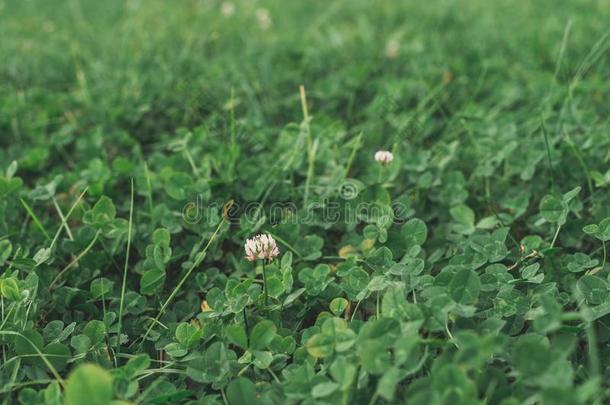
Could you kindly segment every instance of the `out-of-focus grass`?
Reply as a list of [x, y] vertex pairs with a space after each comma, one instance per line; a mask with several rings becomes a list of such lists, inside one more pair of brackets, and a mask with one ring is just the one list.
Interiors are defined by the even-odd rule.
[[[279, 127], [299, 113], [297, 85], [306, 83], [316, 114], [342, 118], [351, 128], [361, 126], [373, 131], [383, 131], [388, 94], [401, 94], [395, 100], [404, 110], [414, 108], [421, 99], [435, 91], [436, 114], [450, 114], [469, 108], [471, 100], [493, 110], [506, 109], [527, 115], [551, 94], [551, 103], [560, 103], [580, 66], [585, 63], [592, 46], [608, 29], [610, 6], [605, 1], [449, 1], [405, 2], [383, 1], [236, 2], [233, 16], [223, 16], [220, 1], [3, 1], [0, 11], [0, 74], [2, 90], [0, 97], [0, 141], [6, 148], [4, 159], [13, 156], [10, 145], [37, 145], [62, 141], [101, 125], [108, 136], [114, 131], [126, 130], [148, 143], [176, 126], [211, 122], [233, 89], [239, 96], [240, 115], [252, 125]], [[573, 98], [595, 110], [608, 112], [608, 55], [603, 59], [586, 70], [588, 81], [574, 88]], [[266, 31], [258, 25], [256, 11], [262, 8], [268, 9], [272, 24]], [[389, 41], [396, 41], [401, 49], [397, 58], [389, 61], [384, 54]], [[557, 65], [565, 29], [569, 30], [561, 63]], [[452, 85], [441, 90], [443, 78]], [[579, 89], [588, 96], [579, 101]]]

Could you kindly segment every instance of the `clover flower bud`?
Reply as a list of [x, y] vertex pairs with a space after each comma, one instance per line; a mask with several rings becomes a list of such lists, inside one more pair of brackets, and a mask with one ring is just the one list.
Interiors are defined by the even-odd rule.
[[234, 14], [235, 10], [235, 6], [234, 3], [226, 1], [228, 2], [222, 2], [221, 9], [222, 15], [225, 17], [230, 17]]
[[376, 161], [384, 165], [388, 164], [392, 161], [394, 157], [392, 153], [388, 151], [380, 150], [375, 153], [374, 157]]
[[256, 17], [258, 24], [261, 29], [266, 30], [272, 25], [272, 22], [270, 14], [268, 10], [263, 8], [261, 8], [256, 10]]
[[400, 46], [399, 42], [395, 39], [389, 40], [386, 46], [385, 53], [386, 58], [391, 59], [396, 59], [399, 55], [400, 50]]

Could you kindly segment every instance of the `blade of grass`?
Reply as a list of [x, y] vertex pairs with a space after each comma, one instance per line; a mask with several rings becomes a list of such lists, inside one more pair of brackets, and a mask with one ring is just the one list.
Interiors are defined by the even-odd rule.
[[146, 161], [144, 161], [144, 168], [146, 180], [147, 188], [147, 200], [150, 217], [152, 217], [153, 211], [152, 187], [151, 184], [150, 176], [148, 168], [148, 165]]
[[234, 88], [231, 88], [230, 108], [229, 112], [230, 128], [230, 136], [231, 144], [230, 148], [231, 156], [231, 164], [229, 167], [229, 179], [233, 180], [235, 176], [235, 170], [236, 164], [239, 154], [239, 145], [237, 144], [236, 131], [235, 108], [235, 95]]
[[350, 170], [357, 151], [359, 150], [362, 145], [362, 138], [363, 134], [361, 131], [358, 136], [354, 139], [354, 144], [346, 166], [345, 171], [343, 178], [343, 180], [347, 179]]
[[561, 68], [563, 57], [564, 59], [565, 52], [567, 48], [567, 44], [569, 36], [573, 22], [572, 19], [569, 19], [566, 25], [563, 36], [561, 45], [557, 59], [556, 64], [555, 72], [554, 73], [554, 78], [556, 82]]
[[89, 251], [94, 245], [97, 241], [102, 230], [98, 230], [94, 237], [86, 248], [73, 260], [63, 269], [58, 274], [49, 285], [49, 290], [53, 288], [53, 287], [61, 277], [64, 274], [81, 260]]
[[[58, 204], [57, 199], [53, 195], [52, 200], [55, 208], [61, 220], [61, 224], [59, 229], [65, 228], [66, 232], [70, 240], [73, 240], [74, 238], [72, 233], [71, 230], [67, 224], [66, 219], [61, 209]], [[52, 244], [57, 240], [54, 237]], [[58, 233], [55, 234], [58, 235]]]
[[550, 146], [546, 129], [544, 122], [544, 121], [541, 116], [541, 127], [545, 142], [550, 175], [551, 188], [554, 192], [555, 188], [554, 172], [553, 170], [551, 153]]
[[313, 142], [309, 120], [308, 108], [305, 89], [303, 85], [299, 86], [303, 117], [303, 122], [302, 124], [305, 128], [307, 136], [307, 153], [308, 167], [303, 201], [305, 207], [308, 202], [310, 185], [314, 174], [315, 164], [315, 151], [317, 144]]
[[133, 225], [134, 196], [134, 182], [132, 177], [131, 182], [131, 197], [130, 202], [129, 223], [127, 241], [126, 254], [124, 266], [119, 309], [117, 329], [117, 340], [116, 349], [115, 360], [116, 362], [116, 357], [120, 352], [121, 336], [122, 320], [124, 308], [124, 300], [126, 288], [127, 277], [127, 273], [129, 262], [131, 244]]
[[51, 239], [50, 236], [47, 232], [42, 225], [40, 221], [29, 205], [21, 198], [20, 197], [20, 201], [35, 224], [48, 241], [52, 240]]
[[62, 223], [55, 234], [52, 242], [49, 249], [52, 249], [57, 241], [61, 233], [61, 230], [65, 228], [69, 235], [71, 240], [73, 240], [69, 227], [67, 225], [67, 221], [88, 190], [87, 186], [81, 193], [77, 199], [77, 201], [73, 204], [68, 212], [64, 217], [58, 205], [55, 198], [53, 198], [57, 210], [60, 216]]

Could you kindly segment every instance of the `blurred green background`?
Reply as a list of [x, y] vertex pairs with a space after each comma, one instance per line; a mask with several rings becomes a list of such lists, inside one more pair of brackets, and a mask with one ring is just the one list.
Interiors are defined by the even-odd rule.
[[[588, 80], [575, 88], [573, 98], [585, 94], [580, 102], [593, 116], [606, 117], [610, 103], [608, 54], [595, 64], [587, 62], [594, 45], [610, 27], [610, 1], [589, 1], [374, 1], [366, 0], [322, 1], [241, 1], [227, 2], [207, 0], [156, 1], [88, 0], [45, 1], [7, 0], [0, 2], [0, 159], [21, 159], [21, 169], [41, 170], [57, 164], [55, 157], [76, 162], [112, 151], [89, 148], [100, 145], [99, 132], [116, 147], [132, 145], [133, 139], [144, 149], [172, 134], [177, 127], [205, 124], [217, 136], [223, 136], [226, 120], [224, 109], [233, 89], [237, 104], [236, 116], [244, 122], [243, 142], [264, 141], [287, 122], [300, 120], [298, 84], [306, 84], [312, 111], [321, 121], [327, 117], [352, 131], [363, 130], [386, 137], [405, 136], [401, 131], [409, 113], [418, 108], [428, 129], [417, 136], [432, 142], [446, 127], [449, 117], [457, 114], [490, 116], [504, 109], [526, 120], [552, 94], [551, 103], [563, 100], [566, 88], [579, 70], [585, 68]], [[560, 67], [557, 62], [566, 28], [570, 32]], [[440, 120], [426, 121], [425, 114], [435, 114]], [[259, 21], [268, 12], [268, 24]], [[93, 144], [78, 140], [86, 136]]]

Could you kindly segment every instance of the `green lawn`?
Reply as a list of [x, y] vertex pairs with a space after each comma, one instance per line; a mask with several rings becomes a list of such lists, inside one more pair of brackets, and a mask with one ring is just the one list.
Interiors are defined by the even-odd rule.
[[610, 273], [606, 245], [610, 238], [610, 1], [440, 0], [425, 1], [321, 0], [174, 0], [0, 0], [0, 404], [92, 405], [151, 404], [502, 404], [601, 404], [610, 402]]

